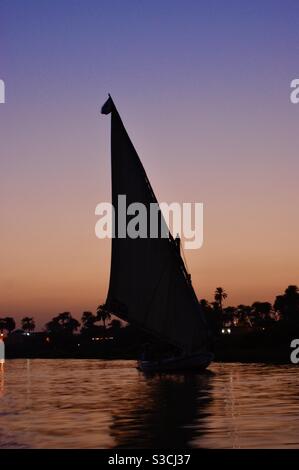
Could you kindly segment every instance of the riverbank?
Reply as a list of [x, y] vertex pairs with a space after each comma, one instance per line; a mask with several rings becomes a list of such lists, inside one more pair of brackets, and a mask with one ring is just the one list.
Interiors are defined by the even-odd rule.
[[[282, 349], [265, 348], [261, 347], [251, 348], [234, 348], [230, 347], [228, 348], [216, 348], [214, 352], [215, 356], [214, 362], [236, 363], [234, 362], [245, 363], [257, 363], [280, 364], [291, 364], [290, 355], [292, 350], [289, 346]], [[6, 359], [91, 359], [118, 360], [138, 360], [141, 354], [117, 351], [76, 351], [56, 350], [47, 352], [37, 351], [32, 351], [28, 352], [24, 351], [9, 351], [6, 355]]]
[[[131, 331], [128, 336], [129, 330], [115, 338], [87, 338], [82, 335], [75, 335], [71, 337], [59, 338], [51, 337], [44, 333], [39, 333], [28, 336], [20, 336], [17, 341], [8, 338], [6, 342], [6, 358], [73, 359], [120, 359], [135, 360], [139, 358], [144, 348], [144, 344], [151, 340], [148, 336]], [[215, 356], [215, 361], [224, 362], [265, 363], [274, 363], [287, 364], [291, 363], [290, 356], [293, 349], [290, 345], [292, 340], [299, 337], [299, 327], [295, 325], [284, 325], [280, 324], [268, 329], [250, 330], [243, 331], [237, 328], [230, 330], [230, 333], [226, 332], [215, 335], [213, 349]], [[154, 343], [152, 349], [163, 352], [159, 343]]]

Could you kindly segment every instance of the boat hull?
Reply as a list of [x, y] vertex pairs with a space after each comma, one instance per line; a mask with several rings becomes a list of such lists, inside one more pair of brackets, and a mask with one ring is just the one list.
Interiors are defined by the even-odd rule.
[[148, 372], [163, 371], [167, 372], [174, 371], [172, 372], [181, 371], [193, 371], [198, 372], [203, 370], [207, 368], [212, 361], [214, 357], [212, 353], [206, 352], [202, 352], [191, 355], [175, 357], [153, 361], [142, 360], [138, 361], [137, 369], [138, 369], [144, 372]]

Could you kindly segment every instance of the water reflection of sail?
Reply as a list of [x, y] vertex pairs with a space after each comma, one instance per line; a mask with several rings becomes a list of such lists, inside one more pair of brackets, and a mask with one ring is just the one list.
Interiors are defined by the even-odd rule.
[[121, 406], [119, 410], [115, 410], [111, 427], [111, 436], [115, 439], [115, 448], [185, 448], [192, 447], [192, 441], [202, 433], [200, 423], [208, 414], [207, 407], [211, 400], [211, 372], [207, 373], [201, 376], [191, 375], [169, 375], [148, 377], [146, 381], [142, 383], [142, 387], [138, 391], [138, 397], [134, 397], [131, 401]]

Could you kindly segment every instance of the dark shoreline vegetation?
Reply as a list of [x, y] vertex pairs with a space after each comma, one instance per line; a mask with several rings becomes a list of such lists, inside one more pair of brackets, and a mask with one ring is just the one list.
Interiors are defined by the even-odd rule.
[[[144, 348], [145, 344], [151, 343], [156, 351], [161, 353], [170, 352], [172, 347], [163, 345], [148, 334], [133, 326], [120, 321], [106, 309], [103, 304], [97, 308], [96, 314], [84, 311], [80, 323], [68, 312], [60, 313], [45, 325], [44, 332], [35, 332], [35, 320], [30, 317], [24, 317], [21, 322], [21, 329], [16, 329], [16, 323], [12, 317], [0, 318], [0, 333], [5, 342], [6, 348], [6, 358], [92, 358], [115, 359], [138, 359]], [[242, 304], [236, 307], [228, 306], [224, 307], [224, 302], [228, 296], [220, 286], [216, 289], [213, 302], [202, 299], [200, 303], [207, 322], [213, 334], [213, 347], [216, 361], [239, 362], [257, 362], [290, 363], [291, 341], [299, 336], [299, 288], [294, 285], [289, 285], [283, 295], [277, 296], [273, 305], [268, 302], [255, 302], [250, 306]]]

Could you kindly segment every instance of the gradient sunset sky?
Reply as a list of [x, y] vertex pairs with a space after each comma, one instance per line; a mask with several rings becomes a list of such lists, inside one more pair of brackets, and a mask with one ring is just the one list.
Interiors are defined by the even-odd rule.
[[215, 287], [222, 286], [228, 293], [227, 305], [274, 299], [289, 284], [299, 284], [299, 190], [298, 185], [299, 105], [290, 104], [290, 80], [299, 77], [299, 4], [297, 0], [190, 1], [90, 0], [0, 0], [0, 78], [6, 82], [6, 104], [0, 106], [1, 177], [0, 316], [34, 316], [40, 327], [55, 314], [68, 310], [79, 318], [83, 310], [94, 310], [105, 298], [108, 285], [110, 262], [110, 242], [98, 240], [95, 235], [95, 206], [102, 201], [110, 201], [110, 117], [100, 115], [100, 108], [110, 91], [160, 201], [196, 201], [204, 203], [204, 246], [200, 250], [185, 252], [197, 295], [211, 300]]

